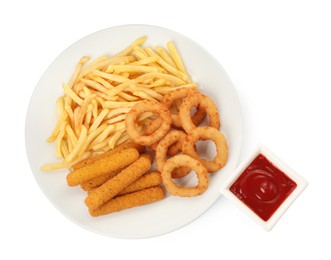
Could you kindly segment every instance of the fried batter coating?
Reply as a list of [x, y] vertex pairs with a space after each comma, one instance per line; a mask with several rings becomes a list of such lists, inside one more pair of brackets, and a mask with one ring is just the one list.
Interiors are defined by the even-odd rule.
[[140, 190], [156, 186], [162, 183], [161, 175], [160, 172], [155, 171], [153, 172], [147, 173], [142, 176], [130, 185], [122, 190], [118, 195], [122, 195], [134, 192]]
[[153, 163], [154, 159], [153, 155], [150, 153], [146, 153], [148, 152], [141, 154], [140, 157], [144, 157], [150, 160], [151, 163]]
[[[170, 110], [176, 100], [181, 101], [188, 95], [194, 93], [200, 93], [194, 88], [180, 88], [182, 89], [177, 89], [164, 95], [162, 100], [161, 102]], [[201, 107], [197, 106], [197, 110], [195, 114], [193, 115], [191, 119], [194, 125], [198, 125], [203, 121], [206, 116], [206, 112], [203, 108], [202, 110]], [[171, 116], [172, 123], [175, 127], [180, 128], [182, 127], [182, 124], [178, 114], [172, 113]]]
[[216, 105], [212, 99], [207, 96], [201, 94], [197, 92], [196, 93], [192, 93], [186, 96], [183, 101], [180, 107], [179, 116], [182, 126], [185, 131], [185, 132], [189, 134], [192, 130], [196, 128], [196, 125], [192, 122], [191, 115], [190, 115], [192, 107], [198, 107], [205, 111], [206, 111], [209, 117], [209, 126], [215, 128], [219, 131], [220, 125], [220, 120], [218, 110]]
[[[182, 101], [187, 95], [196, 93], [201, 94], [194, 88], [180, 88], [168, 93], [164, 95], [162, 100], [161, 101], [170, 111], [175, 103], [176, 103], [178, 100], [180, 104]], [[197, 110], [195, 114], [191, 117], [192, 123], [196, 126], [197, 126], [203, 121], [206, 116], [206, 111], [199, 106], [197, 106]], [[162, 122], [162, 118], [159, 117], [151, 121], [146, 130], [146, 134], [151, 134], [160, 127], [160, 126]], [[171, 117], [171, 121], [172, 125], [176, 128], [182, 128], [182, 124], [178, 113], [173, 113], [173, 111], [170, 115]]]
[[[156, 157], [156, 165], [159, 171], [162, 171], [164, 165], [167, 159], [166, 157], [167, 157], [168, 150], [170, 146], [175, 144], [186, 138], [186, 133], [182, 131], [178, 130], [170, 130], [165, 137], [161, 140], [160, 141], [158, 145], [157, 144], [155, 159]], [[182, 167], [175, 169], [172, 174], [173, 179], [174, 178], [181, 178], [185, 176], [191, 171], [191, 167]]]
[[124, 195], [116, 197], [110, 200], [97, 209], [89, 209], [91, 216], [95, 217], [100, 216], [111, 213], [120, 211], [126, 209], [144, 205], [150, 203], [161, 200], [166, 196], [163, 190], [160, 186], [156, 186], [158, 187], [154, 187], [138, 191]]
[[[95, 178], [86, 182], [81, 184], [81, 188], [86, 191], [89, 191], [100, 186], [107, 181], [112, 178], [120, 172], [121, 172], [122, 169], [116, 171], [114, 171], [107, 174], [103, 176]], [[140, 157], [144, 157], [148, 158], [152, 164], [154, 159], [153, 156], [149, 153], [144, 153], [140, 155], [142, 156]], [[151, 185], [153, 186], [157, 185], [156, 183], [155, 185]], [[149, 187], [151, 187], [150, 185]]]
[[123, 150], [127, 149], [132, 148], [136, 149], [139, 153], [141, 153], [145, 151], [145, 147], [141, 145], [137, 144], [133, 142], [128, 142], [130, 143], [125, 143], [118, 146], [113, 149], [101, 154], [93, 156], [91, 156], [77, 163], [72, 166], [73, 170], [75, 170], [84, 166], [91, 163], [103, 158], [107, 157], [120, 151]]
[[[175, 196], [190, 197], [199, 195], [206, 191], [208, 187], [209, 179], [208, 173], [204, 166], [203, 166], [201, 162], [187, 155], [181, 154], [168, 159], [164, 165], [163, 169], [161, 173], [162, 181], [167, 191], [171, 194]], [[187, 166], [192, 168], [196, 173], [198, 180], [198, 184], [193, 187], [183, 187], [176, 184], [172, 179], [172, 174], [173, 170], [177, 168], [183, 166]]]
[[81, 184], [81, 188], [86, 191], [89, 191], [100, 186], [107, 181], [119, 173], [122, 169], [116, 171], [114, 171], [107, 174], [90, 180]]
[[[127, 114], [125, 121], [126, 129], [129, 136], [133, 141], [142, 145], [150, 145], [157, 142], [166, 135], [170, 128], [171, 120], [170, 116], [170, 112], [162, 103], [148, 100], [147, 102], [146, 100], [136, 104]], [[161, 126], [150, 135], [142, 135], [136, 128], [135, 123], [139, 116], [146, 112], [151, 112], [159, 115], [162, 120]]]
[[[224, 135], [216, 129], [208, 126], [202, 126], [204, 127], [199, 127], [192, 130], [183, 143], [182, 150], [183, 148], [183, 153], [188, 155], [195, 159], [199, 160], [202, 163], [209, 173], [213, 173], [224, 167], [228, 159], [228, 148], [226, 140]], [[199, 140], [203, 140], [201, 141], [210, 140], [215, 143], [217, 154], [213, 160], [208, 160], [202, 159], [194, 148], [195, 144]]]
[[122, 150], [117, 153], [113, 154], [109, 156], [88, 164], [72, 172], [67, 175], [67, 182], [69, 186], [75, 186], [88, 181], [95, 178], [108, 174], [108, 173], [122, 169], [137, 160], [139, 156], [139, 152], [133, 148]]
[[99, 207], [103, 204], [117, 195], [121, 191], [139, 178], [151, 168], [151, 163], [149, 158], [144, 157], [140, 157], [140, 158], [120, 172], [120, 173], [103, 184], [99, 187], [89, 192], [88, 196], [85, 200], [85, 204], [91, 209], [95, 209]]

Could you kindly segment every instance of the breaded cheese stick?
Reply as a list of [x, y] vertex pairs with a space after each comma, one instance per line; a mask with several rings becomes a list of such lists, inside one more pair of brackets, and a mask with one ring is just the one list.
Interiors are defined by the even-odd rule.
[[[81, 184], [81, 188], [86, 191], [89, 191], [100, 186], [107, 181], [119, 173], [122, 169], [117, 171], [111, 172], [103, 176], [95, 178], [86, 182]], [[153, 162], [153, 158], [151, 154], [147, 153], [143, 153], [142, 155], [141, 153], [141, 157], [145, 157], [149, 159], [151, 162], [151, 163]], [[153, 186], [157, 185], [156, 183], [155, 185], [151, 185]], [[151, 187], [150, 185], [149, 187]]]
[[116, 153], [109, 156], [88, 164], [72, 172], [67, 175], [67, 182], [69, 186], [75, 186], [88, 181], [89, 180], [105, 175], [109, 173], [117, 170], [122, 169], [137, 160], [139, 156], [139, 152], [133, 148], [122, 150]]
[[143, 157], [148, 158], [151, 162], [152, 164], [154, 159], [153, 156], [151, 154], [146, 152], [146, 153], [141, 154], [140, 157]]
[[111, 178], [118, 174], [123, 169], [119, 169], [121, 170], [114, 171], [102, 176], [95, 178], [92, 179], [88, 181], [83, 183], [80, 185], [83, 190], [85, 191], [89, 191], [100, 186]]
[[147, 173], [142, 176], [130, 185], [123, 189], [118, 195], [123, 195], [134, 192], [140, 190], [156, 186], [160, 184], [161, 184], [162, 180], [160, 172], [155, 171], [153, 172]]
[[151, 168], [151, 163], [149, 159], [145, 157], [141, 157], [123, 170], [118, 174], [100, 186], [100, 187], [96, 188], [89, 192], [87, 197], [85, 200], [85, 204], [91, 209], [95, 209], [99, 207], [103, 204], [117, 195], [123, 189], [128, 186], [139, 178]]
[[141, 153], [145, 151], [145, 147], [141, 145], [137, 144], [133, 142], [128, 142], [130, 143], [125, 143], [118, 146], [113, 149], [101, 154], [93, 156], [91, 156], [77, 163], [72, 166], [73, 170], [79, 169], [80, 168], [86, 165], [96, 161], [103, 158], [107, 157], [120, 151], [123, 150], [127, 149], [132, 148], [136, 149], [139, 153]]
[[124, 195], [116, 197], [110, 200], [97, 209], [90, 209], [89, 211], [91, 216], [96, 217], [130, 208], [140, 206], [157, 201], [162, 200], [165, 196], [163, 189], [159, 186], [154, 187], [138, 191]]

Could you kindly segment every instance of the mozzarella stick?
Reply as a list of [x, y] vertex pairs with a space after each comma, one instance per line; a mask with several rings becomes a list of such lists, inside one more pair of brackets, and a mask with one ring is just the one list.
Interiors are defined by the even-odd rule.
[[91, 216], [95, 217], [100, 216], [111, 213], [120, 211], [126, 209], [144, 205], [150, 203], [161, 200], [166, 196], [163, 190], [160, 186], [145, 189], [128, 194], [121, 196], [116, 197], [110, 200], [97, 209], [90, 209], [89, 211]]
[[[91, 190], [100, 186], [107, 181], [119, 173], [122, 169], [121, 169], [117, 171], [111, 172], [103, 176], [95, 178], [86, 182], [81, 184], [81, 188], [86, 191], [91, 191]], [[141, 157], [145, 157], [148, 158], [153, 164], [153, 159], [152, 155], [148, 153], [143, 153], [145, 154], [141, 154]], [[153, 185], [148, 187], [156, 186], [157, 184]], [[138, 178], [137, 182], [139, 180]]]
[[162, 181], [160, 172], [155, 171], [155, 172], [146, 173], [141, 177], [130, 185], [123, 189], [118, 195], [123, 195], [141, 190], [159, 185]]
[[141, 154], [140, 157], [144, 157], [149, 159], [152, 164], [154, 160], [154, 158], [151, 153], [146, 153], [148, 152]]
[[113, 149], [101, 154], [93, 156], [91, 156], [73, 165], [72, 168], [75, 170], [84, 166], [91, 163], [103, 158], [107, 157], [120, 151], [125, 149], [134, 148], [140, 153], [144, 152], [145, 148], [145, 147], [140, 145], [133, 142], [128, 142], [130, 143], [125, 143], [118, 146]]
[[67, 182], [69, 186], [75, 186], [88, 181], [94, 178], [96, 178], [117, 170], [122, 169], [137, 160], [139, 156], [139, 152], [133, 148], [129, 148], [131, 149], [126, 149], [118, 152], [109, 156], [88, 164], [72, 172], [67, 175]]
[[87, 197], [85, 200], [85, 204], [91, 209], [95, 209], [99, 207], [103, 204], [117, 195], [123, 189], [128, 186], [139, 178], [151, 168], [151, 163], [149, 159], [145, 157], [141, 157], [123, 170], [118, 174], [103, 184], [99, 187], [89, 192]]
[[107, 181], [119, 173], [122, 169], [119, 170], [115, 171], [114, 171], [100, 177], [95, 178], [83, 183], [80, 185], [83, 190], [85, 191], [89, 191], [100, 186]]

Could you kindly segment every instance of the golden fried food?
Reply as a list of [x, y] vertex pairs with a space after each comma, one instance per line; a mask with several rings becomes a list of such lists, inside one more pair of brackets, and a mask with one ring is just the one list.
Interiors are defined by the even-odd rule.
[[122, 169], [119, 169], [121, 170], [114, 171], [102, 176], [95, 178], [92, 179], [88, 181], [81, 184], [80, 183], [81, 188], [85, 191], [89, 191], [100, 186], [107, 181], [119, 173]]
[[[181, 88], [170, 92], [164, 95], [161, 101], [171, 112], [170, 117], [171, 115], [171, 122], [173, 127], [178, 128], [182, 128], [182, 124], [180, 119], [179, 117], [178, 110], [177, 112], [173, 109], [175, 104], [179, 106], [179, 108], [182, 101], [186, 96], [190, 94], [199, 93], [196, 88]], [[198, 105], [197, 110], [193, 116], [191, 117], [192, 123], [196, 126], [197, 126], [203, 121], [206, 116], [206, 111], [202, 109]], [[152, 133], [157, 129], [158, 129], [162, 122], [162, 118], [159, 117], [154, 120], [152, 120], [146, 129], [146, 134], [150, 134]]]
[[108, 174], [108, 173], [122, 169], [135, 161], [139, 158], [139, 152], [133, 148], [122, 150], [110, 156], [101, 159], [86, 165], [72, 172], [67, 175], [67, 182], [69, 186], [75, 186], [86, 182], [92, 179]]
[[154, 159], [153, 155], [151, 153], [147, 152], [144, 153], [140, 155], [140, 157], [144, 157], [150, 160], [151, 163], [153, 163]]
[[[197, 90], [192, 88], [180, 88], [182, 89], [177, 89], [164, 95], [161, 102], [169, 109], [173, 106], [174, 102], [178, 100], [181, 101], [189, 94], [197, 92]], [[206, 111], [200, 108], [202, 107], [198, 106], [197, 110], [191, 119], [194, 125], [199, 125], [204, 119], [206, 115]], [[172, 123], [175, 127], [180, 128], [182, 127], [182, 124], [178, 114], [172, 113], [171, 112], [171, 117]]]
[[[182, 154], [169, 158], [164, 165], [161, 173], [162, 181], [167, 191], [171, 194], [177, 196], [188, 197], [197, 196], [201, 194], [207, 190], [208, 186], [209, 178], [208, 173], [206, 169], [201, 162], [187, 155]], [[174, 169], [184, 166], [189, 167], [195, 171], [197, 175], [198, 180], [198, 184], [194, 187], [183, 187], [176, 184], [172, 179], [172, 173]]]
[[[214, 128], [206, 126], [198, 127], [192, 130], [183, 143], [182, 149], [184, 154], [188, 155], [200, 161], [204, 166], [208, 172], [212, 173], [217, 171], [222, 168], [226, 164], [228, 157], [228, 148], [226, 140], [223, 134]], [[215, 143], [216, 147], [217, 154], [214, 159], [210, 161], [200, 158], [197, 152], [194, 148], [195, 144], [199, 140], [203, 140], [201, 141], [210, 140]]]
[[[186, 133], [182, 131], [178, 130], [172, 130], [168, 132], [168, 133], [164, 138], [160, 140], [159, 144], [157, 145], [155, 158], [156, 160], [156, 165], [159, 171], [162, 171], [164, 165], [166, 161], [167, 157], [168, 150], [170, 146], [175, 144], [186, 137]], [[174, 178], [180, 178], [185, 176], [191, 171], [191, 167], [181, 167], [175, 169], [172, 174], [173, 179]]]
[[[173, 144], [168, 147], [167, 155], [169, 156], [173, 156], [179, 153], [182, 149], [182, 139], [179, 140]], [[147, 147], [153, 151], [156, 151], [157, 147], [159, 143], [160, 142], [156, 143], [155, 143]]]
[[[101, 56], [93, 60], [85, 56], [80, 59], [69, 81], [62, 84], [63, 95], [58, 98], [56, 104], [57, 122], [52, 133], [47, 140], [55, 143], [55, 155], [62, 161], [41, 166], [41, 169], [47, 171], [70, 167], [74, 164], [90, 156], [102, 153], [114, 148], [128, 140], [124, 120], [129, 110], [136, 104], [145, 100], [149, 100], [157, 102], [161, 101], [164, 94], [179, 88], [196, 88], [197, 84], [192, 82], [184, 66], [179, 53], [173, 43], [168, 43], [168, 49], [157, 47], [157, 50], [143, 45], [148, 37], [144, 36], [135, 40], [124, 50], [113, 56]], [[151, 114], [139, 119], [139, 122], [146, 120]]]
[[[129, 136], [133, 141], [142, 145], [151, 145], [157, 142], [166, 135], [170, 128], [171, 121], [170, 114], [169, 110], [165, 106], [159, 102], [151, 101], [142, 101], [134, 106], [128, 113], [125, 120], [126, 127], [127, 132]], [[139, 117], [146, 112], [151, 112], [159, 115], [159, 116], [163, 121], [159, 128], [149, 135], [142, 135], [137, 129], [135, 123]]]
[[156, 186], [162, 183], [161, 175], [160, 172], [155, 171], [153, 172], [147, 173], [142, 176], [130, 185], [123, 189], [118, 195], [122, 195], [134, 192], [140, 190]]
[[132, 148], [136, 149], [139, 153], [141, 153], [145, 151], [145, 147], [138, 144], [134, 142], [129, 142], [120, 145], [111, 150], [108, 151], [97, 155], [91, 156], [77, 163], [72, 166], [72, 169], [75, 170], [84, 166], [91, 163], [103, 158], [108, 157], [122, 150]]
[[137, 191], [135, 192], [120, 196], [118, 196], [110, 200], [98, 208], [94, 209], [89, 209], [90, 215], [94, 217], [100, 216], [111, 213], [120, 211], [126, 209], [144, 205], [150, 203], [161, 200], [165, 197], [165, 193], [161, 187], [157, 186], [158, 187], [154, 187]]
[[182, 151], [182, 145], [183, 139], [179, 139], [178, 141], [168, 147], [167, 155], [169, 156], [173, 156], [177, 154], [181, 151]]
[[182, 124], [183, 129], [187, 132], [185, 133], [190, 133], [192, 130], [196, 128], [196, 125], [192, 122], [191, 115], [191, 109], [194, 107], [198, 107], [203, 110], [208, 114], [209, 118], [209, 126], [215, 128], [219, 131], [220, 125], [220, 120], [218, 111], [216, 106], [214, 102], [208, 97], [197, 92], [189, 94], [185, 97], [180, 107], [179, 113], [179, 117]]
[[[123, 169], [119, 169], [121, 170], [110, 172], [110, 173], [100, 177], [98, 177], [81, 184], [81, 188], [86, 191], [90, 191], [100, 186], [107, 181], [119, 173]], [[148, 158], [149, 159], [152, 164], [154, 160], [154, 159], [152, 155], [148, 153], [145, 153], [140, 155], [142, 157]], [[154, 184], [153, 186], [155, 186]]]
[[145, 157], [141, 157], [131, 164], [115, 176], [97, 188], [96, 188], [89, 192], [88, 196], [85, 200], [85, 204], [91, 209], [95, 209], [99, 207], [103, 204], [117, 195], [121, 191], [139, 178], [151, 168], [151, 163], [149, 159]]
[[[226, 165], [228, 157], [228, 149], [225, 137], [219, 130], [220, 126], [219, 113], [213, 100], [197, 91], [197, 84], [192, 82], [174, 44], [170, 42], [167, 45], [168, 50], [158, 46], [154, 49], [142, 46], [148, 37], [140, 37], [122, 51], [112, 57], [103, 56], [89, 63], [89, 57], [82, 57], [77, 65], [74, 73], [68, 83], [61, 85], [65, 94], [57, 99], [57, 122], [48, 142], [55, 142], [55, 154], [62, 162], [41, 166], [41, 170], [52, 170], [64, 168], [73, 169], [67, 176], [68, 186], [79, 186], [88, 193], [85, 201], [91, 216], [95, 217], [161, 200], [166, 196], [162, 184], [171, 195], [186, 197], [197, 196], [205, 192], [209, 184], [209, 172], [215, 172]], [[195, 143], [200, 140], [211, 140], [216, 144], [217, 154], [212, 161], [203, 160], [198, 155]], [[191, 170], [195, 171], [198, 181], [197, 185], [189, 187], [179, 186], [180, 181], [174, 179], [186, 176]], [[146, 148], [155, 151], [156, 165], [159, 171], [149, 172], [154, 161], [154, 154], [146, 153]], [[207, 115], [209, 116], [209, 127], [198, 127]], [[197, 109], [193, 115], [192, 107]]]

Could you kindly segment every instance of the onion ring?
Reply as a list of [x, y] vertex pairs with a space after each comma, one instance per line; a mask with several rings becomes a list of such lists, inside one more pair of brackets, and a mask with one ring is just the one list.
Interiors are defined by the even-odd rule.
[[150, 135], [156, 131], [161, 125], [163, 120], [161, 119], [163, 118], [158, 117], [155, 119], [150, 121], [148, 125], [147, 125], [145, 129], [145, 133], [148, 135]]
[[[168, 148], [167, 155], [169, 156], [173, 156], [177, 154], [181, 151], [182, 151], [182, 140], [178, 140], [177, 142], [173, 144], [169, 147]], [[149, 146], [147, 147], [150, 149], [155, 152], [157, 147], [158, 143], [155, 143]]]
[[[181, 154], [175, 156], [168, 159], [164, 165], [161, 173], [162, 181], [167, 191], [171, 194], [176, 196], [189, 197], [197, 196], [203, 193], [208, 187], [209, 178], [208, 173], [204, 166], [197, 160], [187, 155]], [[173, 182], [172, 177], [172, 173], [175, 169], [184, 166], [188, 166], [196, 172], [198, 180], [198, 184], [194, 187], [182, 187]]]
[[[180, 88], [182, 89], [177, 89], [164, 95], [162, 100], [160, 101], [170, 110], [174, 103], [179, 100], [184, 99], [187, 95], [196, 93], [200, 93], [195, 89], [189, 88]], [[197, 110], [191, 119], [193, 124], [197, 126], [203, 121], [206, 116], [206, 111], [199, 106], [197, 106]], [[153, 133], [156, 129], [158, 129], [162, 122], [162, 118], [156, 118], [156, 119], [150, 122], [146, 129], [146, 133], [149, 134]], [[178, 114], [174, 113], [170, 113], [171, 118], [171, 122], [174, 127], [178, 128], [182, 128], [182, 124]]]
[[[179, 149], [176, 154], [180, 151], [181, 151], [181, 139], [183, 139], [186, 137], [186, 133], [182, 131], [178, 130], [172, 130], [168, 132], [168, 133], [159, 143], [156, 148], [155, 161], [156, 159], [156, 165], [159, 171], [163, 171], [162, 170], [166, 161], [166, 157], [169, 150], [170, 146], [175, 145], [179, 143], [180, 145]], [[182, 167], [175, 169], [172, 174], [173, 179], [174, 178], [180, 178], [185, 176], [191, 171], [191, 167]], [[175, 147], [178, 148], [178, 146]]]
[[[199, 93], [196, 89], [190, 88], [180, 88], [182, 89], [177, 89], [164, 95], [161, 101], [169, 110], [173, 105], [176, 100], [180, 100], [185, 98], [187, 95], [195, 93]], [[194, 125], [199, 125], [204, 119], [206, 115], [206, 111], [199, 106], [197, 106], [197, 110], [191, 119]], [[172, 125], [173, 125], [178, 128], [182, 128], [182, 124], [178, 114], [171, 113], [171, 115]]]
[[197, 128], [196, 127], [192, 121], [190, 114], [191, 112], [192, 107], [196, 106], [206, 111], [209, 117], [209, 126], [215, 128], [219, 130], [220, 126], [220, 122], [219, 115], [217, 108], [214, 102], [208, 97], [197, 92], [196, 93], [192, 93], [187, 96], [183, 101], [180, 107], [179, 116], [183, 129], [188, 133], [190, 133], [193, 129]]
[[168, 148], [167, 155], [169, 156], [173, 156], [177, 154], [181, 151], [182, 151], [182, 145], [183, 139], [179, 139], [178, 141], [173, 144], [169, 147]]
[[[214, 128], [206, 126], [198, 127], [192, 130], [183, 142], [182, 149], [184, 154], [188, 155], [195, 159], [199, 160], [204, 166], [208, 172], [212, 173], [217, 171], [222, 168], [226, 164], [228, 157], [228, 148], [226, 140], [223, 134]], [[194, 148], [195, 144], [198, 140], [210, 140], [215, 143], [216, 147], [217, 154], [213, 160], [214, 161], [209, 161], [200, 158], [197, 152]]]
[[[157, 142], [166, 135], [170, 128], [171, 124], [170, 112], [163, 104], [155, 101], [143, 101], [138, 103], [127, 113], [125, 121], [127, 133], [132, 140], [136, 143], [147, 146]], [[145, 112], [150, 112], [158, 114], [160, 119], [162, 119], [162, 123], [159, 128], [149, 135], [142, 135], [136, 128], [135, 123], [141, 114]]]

